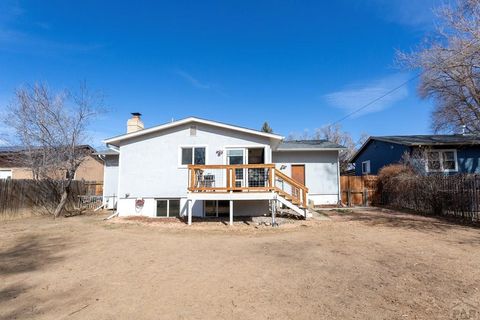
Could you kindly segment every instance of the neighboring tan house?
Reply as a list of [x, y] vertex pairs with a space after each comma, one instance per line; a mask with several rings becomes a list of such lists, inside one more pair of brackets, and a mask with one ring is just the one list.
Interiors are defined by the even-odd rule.
[[213, 121], [192, 117], [145, 129], [137, 112], [127, 123], [127, 133], [104, 141], [110, 150], [102, 153], [105, 163], [104, 196], [112, 199], [111, 206], [116, 205], [119, 216], [139, 215], [151, 217], [168, 217], [187, 216], [190, 224], [192, 217], [208, 217], [229, 216], [232, 224], [234, 216], [266, 215], [272, 203], [279, 203], [305, 216], [310, 205], [337, 205], [340, 201], [339, 178], [339, 153], [345, 147], [323, 140], [285, 142], [282, 136]]
[[[24, 148], [12, 146], [14, 147], [0, 147], [0, 179], [33, 179], [32, 169], [24, 166], [19, 160], [25, 152]], [[80, 147], [84, 148], [89, 155], [87, 155], [77, 170], [74, 179], [77, 180], [103, 182], [103, 174], [104, 168], [102, 159], [99, 156], [95, 155], [95, 149], [87, 145]]]
[[355, 165], [355, 175], [376, 175], [383, 167], [387, 165], [400, 163], [405, 154], [412, 156], [421, 152], [423, 160], [421, 163], [422, 168], [427, 174], [433, 172], [446, 174], [469, 173], [476, 174], [480, 173], [480, 137], [476, 135], [464, 134], [456, 134], [454, 135], [420, 135], [398, 136], [373, 136], [368, 139], [356, 153], [352, 158], [350, 162]]

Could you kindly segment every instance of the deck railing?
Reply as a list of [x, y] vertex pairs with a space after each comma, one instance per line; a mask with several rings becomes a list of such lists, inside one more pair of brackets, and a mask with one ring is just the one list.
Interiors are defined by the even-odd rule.
[[265, 192], [274, 191], [295, 204], [306, 207], [307, 203], [307, 195], [308, 189], [302, 184], [294, 180], [275, 168], [275, 164], [250, 164], [246, 165], [188, 165], [189, 175], [188, 190], [191, 192]]

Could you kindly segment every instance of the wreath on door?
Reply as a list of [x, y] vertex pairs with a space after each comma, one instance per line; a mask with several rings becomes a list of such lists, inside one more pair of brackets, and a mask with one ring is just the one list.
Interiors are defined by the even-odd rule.
[[145, 201], [142, 199], [136, 199], [135, 204], [136, 209], [140, 209], [143, 208]]

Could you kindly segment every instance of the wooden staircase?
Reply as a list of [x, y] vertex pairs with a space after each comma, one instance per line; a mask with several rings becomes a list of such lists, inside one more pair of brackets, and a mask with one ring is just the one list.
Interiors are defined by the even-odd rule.
[[277, 193], [281, 197], [287, 201], [291, 202], [294, 205], [301, 209], [307, 209], [307, 198], [308, 188], [304, 185], [296, 181], [290, 177], [286, 175], [276, 168], [274, 168], [273, 171], [274, 187], [273, 191]]

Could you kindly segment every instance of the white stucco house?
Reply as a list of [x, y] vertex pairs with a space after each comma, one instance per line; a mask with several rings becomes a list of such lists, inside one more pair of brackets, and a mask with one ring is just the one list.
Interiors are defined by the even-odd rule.
[[234, 216], [266, 215], [280, 205], [288, 207], [307, 217], [309, 206], [338, 204], [340, 200], [339, 173], [339, 153], [344, 147], [324, 140], [300, 141], [284, 141], [284, 137], [277, 134], [262, 132], [233, 125], [192, 117], [145, 129], [138, 113], [133, 113], [127, 124], [127, 133], [104, 140], [109, 150], [102, 153], [105, 160], [104, 201], [107, 208], [115, 208], [120, 216], [138, 215], [150, 217], [171, 217], [186, 216], [190, 225], [193, 217], [210, 217], [227, 216], [232, 224]]

